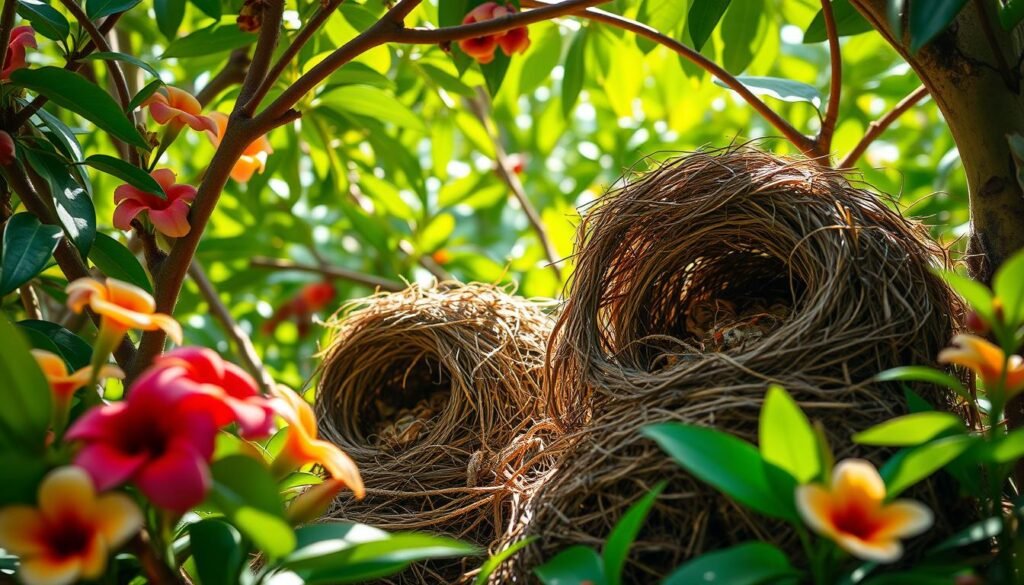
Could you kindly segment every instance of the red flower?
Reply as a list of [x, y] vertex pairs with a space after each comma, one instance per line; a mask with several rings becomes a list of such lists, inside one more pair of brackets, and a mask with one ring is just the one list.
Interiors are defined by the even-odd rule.
[[145, 211], [156, 229], [169, 237], [181, 237], [189, 233], [190, 227], [188, 221], [189, 205], [196, 196], [196, 189], [188, 185], [174, 183], [175, 175], [170, 169], [159, 169], [152, 172], [151, 176], [160, 184], [166, 195], [166, 199], [145, 192], [131, 185], [125, 184], [115, 188], [114, 199], [117, 206], [114, 213], [113, 222], [118, 229], [127, 231], [131, 230], [131, 222], [141, 213]]
[[6, 50], [6, 55], [3, 69], [0, 73], [0, 80], [6, 80], [14, 70], [25, 67], [26, 47], [36, 48], [37, 46], [33, 28], [29, 26], [15, 27], [11, 32], [10, 40]]
[[[517, 27], [501, 33], [465, 39], [459, 42], [460, 48], [468, 55], [482, 64], [490, 63], [494, 57], [495, 48], [500, 47], [504, 54], [508, 56], [525, 52], [530, 45], [527, 27]], [[462, 24], [470, 24], [507, 16], [516, 13], [516, 9], [511, 4], [501, 5], [495, 2], [487, 2], [478, 6], [467, 14]]]
[[88, 410], [66, 433], [67, 440], [80, 441], [84, 444], [75, 457], [75, 463], [89, 472], [100, 491], [131, 481], [157, 506], [182, 513], [203, 501], [211, 481], [208, 464], [213, 454], [217, 427], [213, 413], [186, 407], [188, 401], [184, 399], [193, 391], [195, 384], [181, 381], [182, 369], [176, 367], [148, 369], [133, 386], [126, 400]]

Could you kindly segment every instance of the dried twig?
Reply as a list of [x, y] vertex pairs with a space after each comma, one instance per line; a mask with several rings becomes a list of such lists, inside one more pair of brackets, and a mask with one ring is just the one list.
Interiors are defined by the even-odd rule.
[[257, 257], [250, 259], [250, 266], [256, 268], [264, 268], [280, 270], [287, 270], [316, 273], [326, 277], [339, 279], [367, 286], [373, 289], [380, 289], [386, 291], [399, 291], [405, 288], [405, 285], [399, 282], [338, 267], [319, 265], [313, 265], [297, 263], [290, 260]]

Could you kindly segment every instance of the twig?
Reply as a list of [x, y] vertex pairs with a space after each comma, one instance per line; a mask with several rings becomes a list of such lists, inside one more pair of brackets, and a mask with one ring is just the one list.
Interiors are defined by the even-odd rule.
[[391, 292], [396, 292], [406, 289], [405, 285], [399, 282], [338, 267], [304, 264], [297, 263], [289, 260], [260, 257], [255, 257], [250, 260], [250, 267], [283, 270], [288, 270], [315, 273], [326, 277], [344, 280], [358, 284]]
[[[817, 158], [824, 155], [814, 140], [802, 134], [754, 94], [738, 80], [720, 66], [691, 48], [645, 24], [608, 12], [588, 7], [586, 10], [578, 10], [570, 14], [620, 28], [634, 33], [664, 46], [713, 75], [734, 91], [788, 140], [806, 155]], [[543, 0], [522, 0], [522, 6], [555, 6]]]
[[821, 0], [822, 10], [829, 46], [831, 79], [829, 89], [829, 95], [824, 118], [816, 141], [821, 152], [827, 155], [831, 153], [832, 140], [838, 121], [842, 82], [842, 59], [838, 33], [831, 0]]
[[180, 575], [175, 572], [162, 560], [158, 557], [148, 536], [145, 532], [140, 532], [129, 544], [128, 548], [135, 554], [151, 584], [156, 585], [176, 585], [184, 582]]
[[250, 373], [255, 377], [260, 384], [264, 393], [270, 394], [275, 386], [274, 379], [265, 367], [256, 350], [250, 338], [234, 319], [227, 308], [221, 300], [217, 291], [197, 259], [193, 258], [189, 269], [189, 273], [215, 316], [221, 324], [227, 334], [235, 341], [238, 351]]
[[495, 161], [498, 173], [502, 179], [507, 185], [525, 213], [544, 250], [550, 266], [559, 283], [562, 279], [561, 270], [557, 264], [559, 260], [557, 251], [554, 246], [544, 225], [539, 213], [527, 196], [522, 183], [514, 170], [514, 166], [510, 161], [498, 131], [494, 126], [489, 114], [489, 108], [486, 96], [479, 90], [477, 96], [467, 101], [474, 114], [480, 121], [487, 133], [495, 149]]
[[27, 283], [19, 287], [19, 294], [28, 319], [38, 320], [42, 319], [39, 300], [35, 292], [30, 284]]
[[873, 142], [893, 123], [908, 110], [929, 94], [926, 87], [922, 85], [905, 97], [893, 107], [893, 109], [877, 120], [870, 123], [865, 134], [852, 151], [838, 163], [837, 168], [851, 168], [867, 149], [869, 145]]
[[15, 17], [18, 0], [4, 0], [4, 4], [0, 16], [0, 46], [3, 50], [0, 54], [0, 71], [6, 66], [6, 49], [9, 45]]
[[240, 115], [247, 118], [251, 116], [252, 110], [246, 110], [259, 86], [263, 84], [267, 77], [268, 70], [280, 33], [284, 4], [284, 0], [269, 0], [262, 3], [262, 15], [259, 36], [253, 55], [252, 60], [238, 97], [235, 110]]

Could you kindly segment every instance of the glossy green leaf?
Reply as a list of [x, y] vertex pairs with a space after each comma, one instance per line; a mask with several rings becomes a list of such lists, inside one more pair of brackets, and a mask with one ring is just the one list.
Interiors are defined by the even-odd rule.
[[528, 545], [537, 540], [538, 536], [532, 536], [520, 540], [506, 547], [497, 553], [488, 558], [481, 567], [479, 572], [473, 582], [476, 585], [487, 585], [488, 581], [493, 574], [502, 564]]
[[687, 23], [689, 34], [697, 51], [701, 51], [722, 18], [729, 6], [731, 0], [693, 0], [688, 14]]
[[924, 382], [950, 388], [963, 397], [971, 400], [970, 396], [963, 384], [953, 376], [942, 371], [927, 366], [907, 366], [890, 369], [882, 372], [875, 376], [874, 380], [879, 382], [890, 381], [913, 381]]
[[860, 444], [882, 446], [914, 446], [924, 443], [949, 432], [956, 431], [965, 432], [964, 422], [955, 414], [933, 411], [906, 415], [886, 421], [854, 435], [853, 441]]
[[1024, 251], [1019, 251], [1004, 262], [996, 272], [993, 281], [993, 291], [995, 295], [1002, 303], [1005, 316], [1005, 322], [1015, 331], [1024, 321]]
[[57, 67], [48, 67], [18, 69], [11, 74], [11, 79], [15, 84], [46, 96], [54, 103], [85, 118], [102, 130], [131, 145], [148, 149], [148, 144], [112, 97], [105, 91], [76, 73]]
[[1003, 518], [993, 517], [976, 522], [959, 531], [928, 550], [929, 555], [943, 553], [963, 547], [973, 545], [993, 539], [1001, 532], [1003, 525]]
[[782, 552], [772, 545], [764, 542], [750, 542], [741, 544], [722, 550], [707, 553], [685, 563], [675, 570], [663, 581], [663, 585], [687, 585], [710, 584], [733, 585], [756, 585], [778, 582], [787, 577], [791, 578], [800, 575]]
[[39, 320], [24, 320], [17, 323], [19, 329], [34, 348], [47, 350], [62, 357], [68, 365], [70, 370], [77, 370], [89, 365], [92, 351], [91, 347], [84, 339], [55, 323]]
[[[851, 36], [864, 33], [873, 30], [870, 24], [853, 6], [849, 0], [831, 0], [832, 8], [838, 36]], [[819, 10], [804, 33], [803, 43], [816, 43], [828, 40], [823, 13]]]
[[952, 271], [940, 271], [940, 275], [953, 289], [965, 299], [970, 306], [985, 322], [990, 324], [994, 323], [993, 295], [986, 285]]
[[222, 520], [215, 518], [209, 518], [189, 525], [190, 549], [197, 569], [196, 573], [201, 585], [216, 585], [237, 583], [242, 570], [246, 555], [241, 536], [237, 529]]
[[154, 0], [154, 10], [156, 14], [156, 18], [157, 28], [167, 39], [172, 41], [172, 46], [178, 30], [184, 18], [186, 4], [186, 0]]
[[770, 484], [765, 462], [754, 446], [734, 436], [709, 428], [673, 423], [666, 423], [644, 427], [643, 434], [656, 441], [678, 464], [698, 478], [743, 504], [765, 515], [784, 518], [788, 516], [788, 508], [778, 501]]
[[800, 483], [806, 483], [822, 475], [822, 466], [819, 456], [816, 437], [813, 429], [805, 414], [784, 389], [773, 384], [768, 390], [760, 417], [759, 428], [759, 442], [760, 452], [765, 461], [774, 465], [790, 474]]
[[[808, 102], [817, 108], [821, 105], [822, 99], [817, 89], [807, 84], [785, 79], [770, 77], [746, 76], [737, 76], [737, 79], [755, 95], [771, 97], [786, 102]], [[716, 78], [713, 83], [731, 90], [729, 86]]]
[[426, 128], [421, 119], [407, 106], [402, 103], [390, 93], [376, 87], [364, 85], [350, 85], [338, 87], [319, 96], [320, 102], [338, 110], [393, 124], [401, 128], [414, 130], [418, 132], [425, 132]]
[[133, 65], [145, 71], [159, 80], [160, 75], [152, 66], [141, 59], [132, 55], [119, 52], [96, 52], [83, 57], [82, 60], [99, 61], [119, 61]]
[[26, 162], [31, 165], [34, 171], [45, 179], [52, 194], [59, 223], [83, 256], [89, 253], [97, 236], [96, 227], [96, 213], [91, 199], [85, 188], [74, 177], [65, 162], [53, 151], [25, 150]]
[[479, 65], [485, 81], [488, 91], [491, 96], [497, 96], [499, 91], [502, 86], [510, 64], [512, 59], [499, 50], [495, 52], [494, 59], [489, 63]]
[[256, 41], [257, 35], [240, 30], [233, 22], [229, 24], [220, 24], [196, 31], [184, 37], [174, 40], [161, 55], [161, 59], [174, 58], [207, 57], [213, 54], [221, 53], [248, 46]]
[[603, 550], [603, 562], [607, 583], [611, 585], [620, 585], [622, 581], [622, 574], [629, 552], [641, 529], [655, 501], [665, 488], [666, 483], [662, 481], [636, 502], [630, 506], [617, 523], [608, 537]]
[[543, 585], [607, 585], [601, 557], [592, 549], [578, 544], [565, 550], [535, 569], [534, 573]]
[[915, 53], [927, 44], [940, 33], [948, 28], [968, 0], [931, 0], [927, 3], [915, 2], [910, 4], [909, 28], [910, 32], [910, 50]]
[[148, 173], [138, 167], [112, 156], [100, 154], [88, 156], [82, 163], [113, 176], [147, 193], [153, 194], [161, 199], [166, 199], [166, 194], [160, 184]]
[[42, 0], [18, 0], [17, 13], [31, 24], [35, 32], [49, 39], [56, 41], [62, 41], [67, 38], [70, 32], [70, 24], [64, 15]]
[[223, 13], [223, 11], [220, 0], [191, 0], [191, 3], [208, 16], [214, 19], [220, 19]]
[[574, 110], [583, 86], [584, 78], [586, 73], [585, 56], [589, 28], [584, 28], [575, 34], [569, 48], [563, 65], [564, 71], [561, 88], [562, 104], [563, 115], [568, 118]]
[[731, 0], [721, 25], [721, 37], [724, 44], [721, 61], [721, 65], [732, 74], [737, 75], [743, 72], [753, 60], [760, 22], [765, 15], [765, 0]]
[[130, 101], [126, 109], [129, 112], [134, 110], [141, 106], [143, 102], [155, 93], [161, 87], [165, 85], [162, 80], [156, 79], [142, 87], [139, 91]]
[[1024, 0], [1008, 0], [999, 6], [999, 19], [1001, 24], [1005, 30], [1011, 30], [1021, 22], [1024, 18]]
[[1002, 464], [1012, 462], [1024, 456], [1024, 429], [1020, 428], [1011, 431], [1004, 436], [1000, 437], [990, 449], [988, 456], [991, 461]]
[[127, 11], [139, 4], [142, 0], [86, 0], [85, 5], [86, 13], [91, 20], [96, 20], [110, 15]]
[[418, 67], [434, 84], [448, 92], [471, 98], [475, 96], [475, 91], [458, 77], [440, 67], [427, 63], [423, 63]]
[[[471, 6], [469, 0], [438, 0], [438, 9], [439, 25], [443, 27], [453, 26], [461, 24], [466, 15], [469, 11]], [[475, 2], [471, 5], [475, 6], [479, 2]]]
[[[689, 6], [687, 0], [643, 0], [637, 16], [638, 20], [667, 35], [675, 38], [685, 22]], [[648, 53], [658, 45], [654, 42], [642, 37], [637, 37], [637, 45], [644, 53]]]
[[253, 459], [243, 455], [236, 455], [214, 462], [211, 466], [213, 485], [209, 498], [224, 514], [226, 518], [260, 549], [271, 558], [279, 558], [293, 551], [297, 543], [295, 534], [284, 517], [284, 508], [279, 497], [276, 484], [266, 468]]
[[33, 214], [22, 212], [11, 216], [6, 223], [3, 232], [3, 247], [0, 259], [0, 296], [7, 295], [39, 274], [46, 266], [60, 240], [62, 230], [59, 226], [42, 224]]
[[977, 438], [969, 435], [956, 435], [927, 443], [913, 448], [901, 450], [884, 464], [879, 471], [887, 486], [887, 498], [894, 498], [908, 488], [938, 471], [961, 455], [974, 445]]
[[153, 289], [145, 270], [134, 254], [118, 241], [100, 232], [88, 258], [107, 276], [130, 283], [152, 293]]
[[907, 386], [905, 384], [903, 390], [906, 403], [907, 401], [908, 411], [912, 414], [917, 413], [935, 411], [934, 407], [926, 400]]
[[4, 317], [0, 317], [0, 386], [3, 390], [3, 406], [0, 410], [0, 450], [16, 450], [26, 453], [38, 454], [43, 451], [51, 414], [50, 388], [29, 350], [29, 346], [20, 332]]

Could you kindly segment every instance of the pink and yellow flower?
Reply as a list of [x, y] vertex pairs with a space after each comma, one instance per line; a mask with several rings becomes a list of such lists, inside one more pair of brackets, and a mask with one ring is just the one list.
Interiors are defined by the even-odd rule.
[[188, 221], [189, 205], [196, 197], [196, 189], [190, 185], [174, 183], [176, 175], [168, 168], [154, 170], [151, 175], [163, 189], [166, 196], [165, 200], [128, 184], [121, 185], [115, 189], [114, 198], [116, 205], [113, 220], [115, 228], [127, 231], [131, 230], [131, 222], [140, 214], [145, 212], [156, 229], [168, 237], [181, 237], [189, 233], [190, 225]]
[[129, 497], [120, 493], [98, 495], [87, 473], [80, 468], [69, 466], [55, 469], [43, 479], [38, 492], [38, 507], [11, 506], [0, 509], [0, 548], [20, 557], [19, 576], [26, 585], [68, 585], [81, 579], [92, 580], [100, 577], [105, 573], [108, 557], [142, 528], [143, 514]]
[[903, 549], [900, 540], [923, 533], [933, 524], [933, 515], [927, 507], [915, 501], [903, 499], [886, 503], [886, 487], [876, 468], [869, 462], [857, 459], [848, 459], [838, 463], [833, 470], [830, 484], [826, 486], [815, 484], [798, 486], [796, 493], [797, 509], [808, 526], [817, 533], [830, 539], [847, 552], [861, 559], [883, 563], [894, 562], [902, 556]]
[[[499, 46], [505, 55], [510, 56], [516, 53], [524, 53], [530, 45], [527, 27], [516, 27], [501, 33], [470, 38], [459, 41], [460, 48], [468, 55], [483, 65], [493, 61], [495, 51]], [[485, 2], [468, 13], [463, 20], [463, 24], [472, 24], [506, 16], [516, 13], [516, 9], [510, 4], [503, 5], [496, 2]]]
[[216, 131], [216, 125], [210, 117], [201, 114], [202, 108], [197, 99], [189, 93], [178, 88], [167, 86], [157, 91], [143, 103], [143, 107], [148, 107], [151, 115], [156, 122], [162, 125], [170, 125], [174, 128], [180, 128], [186, 125], [197, 131]]
[[983, 381], [990, 396], [995, 398], [994, 393], [999, 393], [998, 397], [1005, 402], [1024, 390], [1024, 359], [1016, 354], [1008, 356], [1001, 348], [979, 337], [968, 334], [959, 334], [953, 338], [951, 347], [945, 349], [939, 353], [938, 359], [940, 363], [961, 365], [974, 371]]
[[[240, 182], [248, 182], [255, 173], [262, 173], [265, 169], [267, 157], [274, 152], [265, 134], [249, 144], [233, 167], [230, 175], [233, 180]], [[213, 120], [215, 127], [213, 131], [208, 131], [207, 134], [214, 146], [219, 147], [228, 123], [228, 116], [220, 112], [213, 112], [208, 116]]]
[[7, 80], [12, 72], [26, 66], [26, 47], [37, 48], [37, 43], [35, 37], [33, 28], [29, 26], [21, 26], [15, 28], [11, 31], [9, 43], [6, 49], [6, 55], [3, 69], [0, 73], [0, 80]]
[[[77, 390], [90, 384], [94, 379], [92, 366], [87, 366], [74, 372], [69, 372], [63, 358], [48, 351], [33, 349], [31, 352], [49, 384], [53, 398], [54, 427], [61, 427], [65, 424], [72, 397]], [[104, 364], [95, 378], [124, 378], [124, 373], [116, 366]]]
[[343, 481], [353, 492], [358, 499], [365, 496], [364, 486], [356, 464], [347, 454], [331, 443], [318, 439], [316, 419], [311, 406], [300, 396], [289, 389], [281, 389], [276, 393], [279, 399], [275, 404], [279, 414], [288, 424], [285, 441], [280, 453], [273, 463], [272, 471], [280, 476], [309, 464], [320, 464], [328, 474], [330, 479]]

